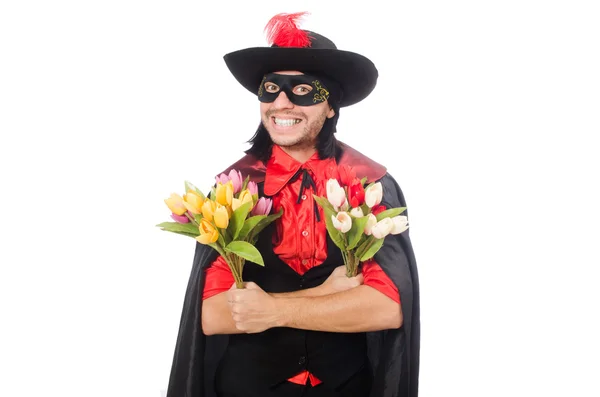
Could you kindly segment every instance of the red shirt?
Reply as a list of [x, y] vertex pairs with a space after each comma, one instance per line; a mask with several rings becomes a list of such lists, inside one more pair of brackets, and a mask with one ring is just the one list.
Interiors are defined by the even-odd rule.
[[[273, 198], [273, 213], [283, 207], [283, 216], [276, 220], [276, 231], [273, 243], [274, 252], [287, 264], [299, 274], [303, 274], [313, 267], [320, 265], [327, 257], [326, 229], [322, 210], [315, 204], [312, 193], [326, 198], [327, 169], [336, 166], [335, 159], [319, 159], [317, 152], [304, 163], [300, 163], [277, 146], [273, 146], [272, 155], [267, 165], [264, 186], [264, 194]], [[203, 300], [229, 289], [235, 281], [225, 261], [220, 257], [207, 269]], [[400, 304], [399, 292], [395, 285], [373, 259], [361, 265], [365, 284], [373, 287]], [[316, 186], [316, 192], [311, 188], [306, 188], [298, 198], [302, 182], [302, 176], [290, 182], [300, 169], [307, 170]], [[295, 383], [305, 384], [310, 377], [312, 386], [321, 382], [313, 376], [305, 371], [289, 380]], [[317, 222], [314, 205], [318, 208], [321, 220]]]

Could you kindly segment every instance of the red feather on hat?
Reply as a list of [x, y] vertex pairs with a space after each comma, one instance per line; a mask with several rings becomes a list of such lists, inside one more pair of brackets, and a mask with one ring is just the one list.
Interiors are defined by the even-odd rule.
[[279, 47], [309, 47], [311, 43], [308, 33], [297, 26], [297, 21], [309, 13], [305, 12], [300, 12], [289, 14], [283, 13], [276, 15], [269, 21], [265, 27], [266, 34], [269, 45], [275, 45]]

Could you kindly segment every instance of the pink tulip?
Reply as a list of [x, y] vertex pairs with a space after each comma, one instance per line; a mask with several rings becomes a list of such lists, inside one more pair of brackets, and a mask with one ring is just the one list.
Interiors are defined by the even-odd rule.
[[228, 175], [223, 173], [216, 177], [215, 176], [216, 184], [222, 183], [220, 184], [225, 184], [229, 181], [229, 177], [227, 176]]
[[187, 223], [191, 222], [190, 221], [188, 217], [184, 215], [178, 215], [174, 213], [172, 213], [171, 216], [171, 218], [175, 220], [176, 222], [184, 224]]
[[240, 191], [243, 184], [243, 181], [242, 176], [240, 171], [235, 170], [231, 170], [229, 173], [229, 179], [232, 181], [234, 189], [234, 194], [239, 192]]
[[269, 198], [261, 197], [251, 212], [252, 215], [267, 215], [270, 213], [272, 206], [272, 200]]
[[252, 195], [257, 194], [258, 194], [258, 187], [256, 183], [257, 182], [249, 181], [247, 187], [247, 188], [250, 192]]
[[220, 183], [225, 184], [231, 180], [233, 187], [234, 191], [233, 192], [234, 194], [238, 193], [241, 189], [243, 182], [242, 176], [240, 171], [234, 170], [233, 169], [227, 174], [223, 173], [216, 177], [216, 183]]

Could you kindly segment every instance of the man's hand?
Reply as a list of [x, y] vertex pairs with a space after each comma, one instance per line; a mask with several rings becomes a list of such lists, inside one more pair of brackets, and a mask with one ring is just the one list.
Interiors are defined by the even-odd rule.
[[253, 282], [247, 282], [244, 289], [237, 289], [234, 284], [227, 293], [227, 298], [231, 313], [237, 329], [246, 333], [255, 333], [262, 332], [273, 327], [281, 326], [281, 314], [276, 298], [272, 297]]
[[326, 294], [330, 294], [347, 290], [351, 289], [363, 284], [364, 280], [363, 275], [359, 273], [356, 277], [346, 277], [346, 269], [344, 265], [343, 265], [334, 269], [334, 270], [324, 283], [321, 286]]

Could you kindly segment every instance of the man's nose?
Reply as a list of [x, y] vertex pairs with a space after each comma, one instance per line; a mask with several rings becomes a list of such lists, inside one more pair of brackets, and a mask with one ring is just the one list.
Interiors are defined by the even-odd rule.
[[276, 98], [274, 102], [273, 102], [275, 107], [279, 109], [286, 108], [292, 108], [294, 105], [289, 99], [287, 95], [283, 90]]

